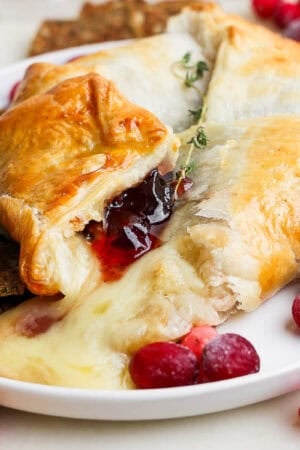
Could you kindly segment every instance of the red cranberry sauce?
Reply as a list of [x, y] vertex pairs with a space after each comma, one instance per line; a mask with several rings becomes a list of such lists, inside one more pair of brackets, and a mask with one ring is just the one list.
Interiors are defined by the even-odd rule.
[[171, 216], [174, 204], [174, 185], [172, 176], [162, 177], [156, 168], [137, 186], [129, 189], [113, 199], [106, 209], [103, 223], [90, 222], [85, 228], [84, 233], [101, 262], [104, 281], [113, 281], [119, 279], [129, 265], [146, 253], [160, 245], [160, 241], [156, 234], [157, 225], [165, 223]]

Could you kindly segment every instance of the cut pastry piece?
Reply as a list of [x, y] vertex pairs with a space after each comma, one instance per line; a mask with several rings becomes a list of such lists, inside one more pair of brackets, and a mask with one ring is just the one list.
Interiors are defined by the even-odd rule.
[[23, 102], [0, 117], [0, 143], [1, 147], [0, 166], [0, 215], [2, 224], [16, 241], [21, 244], [20, 267], [21, 275], [27, 286], [33, 293], [54, 294], [58, 292], [76, 292], [93, 268], [98, 272], [100, 267], [82, 237], [78, 234], [90, 220], [102, 221], [105, 203], [128, 188], [137, 184], [156, 166], [163, 172], [173, 169], [177, 155], [178, 140], [157, 118], [147, 111], [132, 104], [121, 95], [112, 82], [93, 74], [64, 81], [52, 90]]
[[169, 20], [169, 32], [183, 32], [188, 30], [200, 44], [213, 69], [207, 97], [208, 112], [207, 121], [227, 122], [244, 119], [290, 113], [300, 114], [300, 49], [299, 44], [265, 28], [251, 23], [232, 15], [226, 14], [214, 4], [203, 5], [187, 8], [179, 15]]
[[182, 34], [164, 35], [138, 40], [124, 46], [108, 49], [79, 59], [73, 62], [60, 66], [44, 63], [33, 64], [27, 71], [23, 82], [18, 89], [18, 94], [15, 102], [19, 102], [33, 95], [45, 92], [63, 80], [93, 72], [102, 75], [115, 82], [120, 91], [132, 102], [147, 109], [153, 113], [165, 124], [171, 126], [176, 130], [186, 129], [193, 121], [188, 111], [198, 109], [201, 102], [202, 93], [206, 91], [209, 75], [208, 70], [193, 84], [199, 91], [187, 87], [184, 83], [185, 72], [177, 74], [174, 65], [180, 61], [186, 53], [191, 52], [191, 59], [194, 63], [203, 60], [202, 50], [194, 39], [188, 33]]
[[299, 204], [298, 200], [300, 191], [299, 171], [300, 143], [300, 116], [279, 116], [223, 125], [208, 125], [207, 130], [209, 145], [207, 150], [194, 152], [196, 169], [193, 175], [195, 187], [189, 194], [189, 202], [174, 214], [164, 239], [168, 240], [174, 234], [181, 235], [183, 229], [188, 231], [179, 238], [180, 252], [183, 258], [192, 264], [204, 285], [204, 295], [210, 303], [228, 312], [231, 308], [249, 311], [255, 308], [290, 281], [296, 277], [299, 271]]

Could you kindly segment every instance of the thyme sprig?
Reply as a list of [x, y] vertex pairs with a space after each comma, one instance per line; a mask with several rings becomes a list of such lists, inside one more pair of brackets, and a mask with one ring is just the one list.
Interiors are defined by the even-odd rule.
[[177, 182], [175, 189], [174, 195], [176, 200], [178, 196], [178, 190], [183, 179], [184, 179], [195, 169], [196, 165], [194, 161], [192, 161], [192, 156], [195, 149], [196, 148], [200, 150], [204, 150], [208, 143], [208, 139], [203, 124], [204, 124], [207, 107], [206, 99], [204, 98], [200, 116], [198, 123], [198, 126], [194, 135], [187, 143], [189, 145], [188, 154], [186, 160], [184, 164], [176, 174]]
[[200, 91], [197, 86], [195, 86], [196, 81], [200, 80], [203, 77], [205, 72], [209, 70], [209, 68], [206, 62], [202, 60], [193, 63], [191, 60], [192, 58], [192, 52], [188, 52], [184, 54], [181, 60], [173, 64], [173, 71], [176, 77], [182, 80], [185, 87], [194, 89], [201, 95], [202, 95]]
[[199, 121], [201, 117], [202, 113], [202, 106], [197, 110], [188, 110], [189, 114], [193, 117], [194, 122], [197, 124]]

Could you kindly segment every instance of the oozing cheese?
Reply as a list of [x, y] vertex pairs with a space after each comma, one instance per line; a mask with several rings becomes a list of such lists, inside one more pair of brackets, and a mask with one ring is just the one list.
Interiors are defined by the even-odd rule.
[[[218, 313], [199, 296], [203, 287], [201, 282], [195, 275], [193, 268], [182, 260], [176, 249], [171, 245], [167, 245], [151, 252], [132, 266], [120, 281], [112, 283], [106, 283], [89, 291], [89, 286], [93, 285], [99, 274], [94, 272], [85, 286], [75, 298], [70, 295], [61, 300], [53, 301], [42, 298], [36, 298], [0, 316], [0, 372], [3, 376], [47, 384], [90, 388], [121, 389], [133, 387], [126, 369], [131, 353], [147, 343], [158, 340], [177, 339], [189, 331], [192, 321], [202, 321], [213, 323], [219, 323]], [[44, 315], [59, 318], [47, 331], [32, 337], [24, 335], [24, 324], [29, 323], [32, 317]]]

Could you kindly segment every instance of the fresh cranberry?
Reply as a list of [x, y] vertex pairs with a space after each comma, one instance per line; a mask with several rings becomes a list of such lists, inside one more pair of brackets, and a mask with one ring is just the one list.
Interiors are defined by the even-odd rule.
[[195, 327], [182, 339], [180, 343], [188, 348], [189, 348], [199, 359], [201, 355], [204, 348], [207, 343], [217, 336], [217, 332], [216, 329], [210, 326], [202, 325], [204, 326], [199, 326]]
[[296, 41], [300, 42], [300, 19], [299, 19], [292, 21], [286, 29], [285, 28], [284, 35], [286, 37], [292, 39]]
[[11, 103], [15, 98], [17, 90], [21, 83], [21, 81], [19, 81], [15, 83], [12, 87], [9, 92], [9, 103]]
[[240, 335], [228, 333], [218, 336], [212, 340], [204, 347], [200, 361], [200, 371], [199, 382], [209, 382], [229, 379], [246, 375], [258, 372], [260, 368], [260, 359], [253, 345], [246, 339]]
[[278, 0], [252, 0], [252, 6], [257, 15], [263, 19], [267, 19], [271, 17], [272, 17], [273, 14], [276, 6], [277, 6]]
[[142, 389], [171, 387], [189, 385], [193, 384], [197, 378], [198, 370], [198, 364], [196, 356], [188, 349], [181, 345], [169, 342], [160, 342], [147, 345], [140, 349], [133, 357], [129, 366], [129, 371], [132, 378], [137, 387]]
[[292, 309], [292, 315], [294, 320], [298, 327], [300, 327], [300, 294], [298, 294], [295, 298], [293, 302]]
[[290, 23], [296, 19], [300, 18], [300, 5], [295, 3], [287, 2], [288, 1], [279, 0], [277, 5], [274, 11], [274, 17], [275, 21], [279, 27], [283, 28], [287, 27]]

